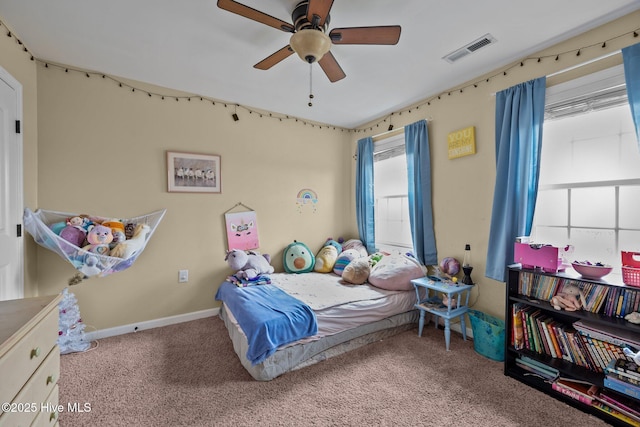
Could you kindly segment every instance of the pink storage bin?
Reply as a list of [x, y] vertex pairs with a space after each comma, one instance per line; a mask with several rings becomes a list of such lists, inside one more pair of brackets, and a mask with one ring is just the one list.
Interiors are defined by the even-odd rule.
[[622, 270], [623, 282], [627, 285], [636, 287], [640, 287], [640, 252], [632, 252], [622, 251]]

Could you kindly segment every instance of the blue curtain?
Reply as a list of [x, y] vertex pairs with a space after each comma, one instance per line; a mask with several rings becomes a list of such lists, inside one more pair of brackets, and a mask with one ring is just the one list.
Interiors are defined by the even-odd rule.
[[408, 194], [409, 208], [412, 237], [416, 258], [424, 265], [438, 265], [433, 223], [430, 149], [426, 121], [422, 120], [405, 127], [405, 141], [408, 175]]
[[358, 141], [357, 146], [356, 190], [356, 213], [358, 230], [360, 239], [367, 249], [370, 254], [376, 252], [375, 243], [374, 200], [373, 161], [373, 141], [371, 137], [367, 137]]
[[640, 43], [636, 44], [622, 49], [624, 68], [628, 99], [631, 109], [632, 116], [635, 124], [637, 140], [640, 148]]
[[513, 254], [516, 236], [529, 236], [531, 229], [538, 187], [539, 169], [544, 113], [546, 76], [511, 87], [496, 94], [495, 134], [496, 138], [496, 178], [485, 275], [490, 278], [504, 282], [506, 277], [506, 267], [514, 262]]

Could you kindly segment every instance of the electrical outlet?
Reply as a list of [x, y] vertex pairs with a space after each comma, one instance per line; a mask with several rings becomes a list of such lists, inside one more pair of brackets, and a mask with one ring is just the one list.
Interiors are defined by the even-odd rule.
[[188, 270], [179, 270], [179, 276], [178, 281], [179, 283], [183, 283], [188, 282]]

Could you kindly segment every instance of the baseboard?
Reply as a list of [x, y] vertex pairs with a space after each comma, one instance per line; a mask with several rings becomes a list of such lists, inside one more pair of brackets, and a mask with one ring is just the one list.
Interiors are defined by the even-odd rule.
[[88, 332], [87, 331], [84, 338], [88, 341], [93, 341], [99, 339], [130, 333], [134, 333], [139, 331], [176, 324], [208, 317], [219, 315], [219, 308], [213, 308], [194, 312], [166, 317], [138, 323], [120, 326]]
[[[161, 318], [143, 322], [88, 332], [84, 335], [87, 341], [93, 341], [99, 339], [130, 333], [134, 333], [139, 331], [176, 324], [203, 318], [215, 316], [219, 314], [219, 307], [210, 309]], [[461, 333], [461, 326], [459, 322], [451, 323], [451, 330]], [[472, 329], [467, 327], [466, 332], [467, 337], [473, 339], [473, 333]]]

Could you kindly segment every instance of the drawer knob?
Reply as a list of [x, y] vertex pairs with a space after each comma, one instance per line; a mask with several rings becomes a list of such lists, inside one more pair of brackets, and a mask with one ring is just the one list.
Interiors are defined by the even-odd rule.
[[41, 352], [40, 348], [38, 347], [34, 348], [36, 349], [32, 349], [30, 357], [32, 360], [35, 357], [39, 357]]
[[54, 375], [50, 375], [47, 377], [46, 384], [47, 385], [48, 385], [55, 382], [55, 377]]

